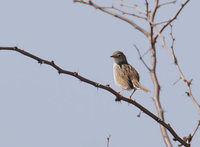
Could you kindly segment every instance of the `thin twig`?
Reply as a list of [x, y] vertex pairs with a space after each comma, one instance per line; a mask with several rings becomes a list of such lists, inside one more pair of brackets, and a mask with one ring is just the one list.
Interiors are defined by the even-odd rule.
[[109, 133], [109, 136], [107, 138], [107, 147], [109, 147], [110, 143], [110, 141], [111, 135]]
[[136, 49], [138, 53], [139, 57], [139, 58], [147, 69], [150, 71], [150, 69], [148, 65], [146, 63], [141, 55], [139, 48], [134, 44], [134, 46]]
[[146, 15], [148, 19], [149, 17], [149, 5], [148, 0], [145, 0], [146, 11]]
[[0, 47], [0, 51], [1, 50], [15, 51], [20, 53], [37, 61], [41, 64], [45, 64], [50, 66], [57, 70], [58, 73], [60, 74], [64, 74], [72, 76], [84, 82], [94, 86], [105, 90], [111, 93], [116, 96], [116, 101], [123, 101], [131, 104], [137, 107], [138, 108], [154, 120], [160, 124], [164, 127], [172, 134], [174, 138], [186, 147], [189, 147], [189, 143], [188, 145], [181, 137], [180, 138], [170, 125], [166, 123], [151, 112], [147, 109], [135, 101], [129, 98], [127, 98], [121, 95], [116, 91], [113, 89], [108, 85], [103, 85], [101, 84], [86, 78], [80, 75], [76, 72], [72, 72], [67, 70], [65, 70], [60, 67], [53, 61], [49, 61], [41, 58], [32, 54], [17, 47]]
[[172, 1], [165, 2], [163, 3], [158, 5], [158, 9], [159, 8], [162, 6], [164, 6], [170, 4], [174, 4], [178, 1], [176, 0]]
[[181, 80], [180, 76], [179, 79], [178, 79], [172, 84], [174, 85]]
[[142, 59], [145, 55], [147, 55], [150, 50], [148, 50], [150, 49], [146, 50], [142, 56], [141, 55]]
[[145, 20], [147, 20], [147, 18], [142, 16], [137, 15], [133, 13], [126, 12], [113, 6], [109, 7], [101, 7], [107, 9], [112, 9], [120, 12], [124, 15], [128, 15], [132, 16]]
[[192, 132], [192, 136], [191, 133], [188, 138], [188, 143], [192, 143], [191, 142], [194, 136], [199, 128], [200, 124], [200, 120], [199, 120], [197, 125], [193, 133]]
[[119, 0], [121, 6], [126, 6], [124, 7], [135, 9], [137, 11], [138, 11], [139, 14], [143, 14], [146, 15], [146, 14], [143, 10], [139, 9], [137, 5], [132, 5], [124, 3], [123, 0]]
[[164, 23], [167, 23], [169, 20], [165, 21], [155, 23], [155, 25], [160, 25]]

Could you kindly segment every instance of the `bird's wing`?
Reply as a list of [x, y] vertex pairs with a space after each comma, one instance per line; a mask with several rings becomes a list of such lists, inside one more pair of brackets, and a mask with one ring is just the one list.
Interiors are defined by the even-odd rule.
[[132, 80], [139, 81], [139, 75], [135, 68], [134, 68], [130, 65], [128, 64], [126, 64], [124, 65], [126, 70], [127, 70], [128, 75], [130, 78], [132, 82]]
[[139, 74], [138, 73], [131, 65], [127, 64], [122, 64], [121, 69], [122, 72], [124, 76], [123, 79], [127, 79], [125, 80], [127, 81], [130, 88], [139, 87], [136, 85], [133, 84], [137, 82], [133, 82], [133, 80], [138, 81], [139, 81]]
[[130, 65], [127, 64], [127, 68], [126, 68], [128, 71], [128, 75], [130, 78], [133, 86], [136, 88], [142, 89], [144, 91], [148, 93], [149, 91], [150, 93], [150, 91], [142, 86], [139, 81], [139, 75], [137, 71], [135, 70], [137, 69], [135, 69]]

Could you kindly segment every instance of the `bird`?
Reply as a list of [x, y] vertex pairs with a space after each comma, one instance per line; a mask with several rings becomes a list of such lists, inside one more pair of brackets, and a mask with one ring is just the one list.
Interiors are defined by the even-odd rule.
[[113, 73], [114, 79], [116, 85], [122, 88], [122, 90], [118, 92], [120, 94], [122, 91], [127, 90], [133, 90], [133, 91], [129, 98], [131, 99], [132, 96], [137, 89], [140, 89], [147, 93], [151, 91], [147, 89], [141, 85], [139, 81], [140, 79], [139, 74], [134, 67], [131, 66], [128, 62], [124, 53], [120, 51], [117, 51], [113, 53], [111, 57], [114, 59], [113, 69]]

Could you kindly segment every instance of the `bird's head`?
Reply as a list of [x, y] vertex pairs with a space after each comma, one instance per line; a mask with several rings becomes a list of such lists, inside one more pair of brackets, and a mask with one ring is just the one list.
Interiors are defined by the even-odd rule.
[[115, 63], [118, 64], [128, 64], [126, 57], [123, 52], [119, 51], [117, 51], [113, 53], [112, 56], [109, 56], [113, 58]]

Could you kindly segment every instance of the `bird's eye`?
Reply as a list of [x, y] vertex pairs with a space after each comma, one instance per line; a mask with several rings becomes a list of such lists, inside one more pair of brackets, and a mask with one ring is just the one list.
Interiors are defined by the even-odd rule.
[[120, 54], [116, 55], [119, 57], [122, 55]]

